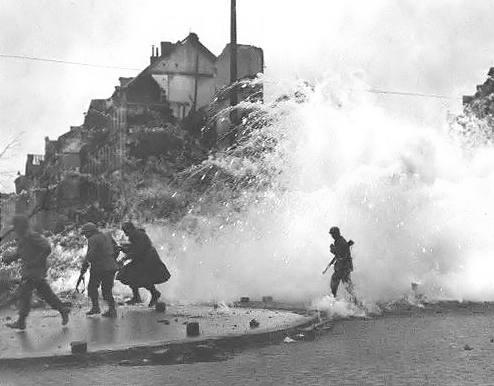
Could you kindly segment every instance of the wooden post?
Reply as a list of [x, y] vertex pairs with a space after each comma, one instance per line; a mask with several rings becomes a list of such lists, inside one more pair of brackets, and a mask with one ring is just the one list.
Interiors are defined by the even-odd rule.
[[[237, 36], [236, 13], [236, 0], [231, 0], [231, 8], [230, 43], [230, 83], [232, 84], [237, 81]], [[230, 105], [233, 106], [237, 105], [237, 95], [236, 91], [232, 90], [230, 94]]]

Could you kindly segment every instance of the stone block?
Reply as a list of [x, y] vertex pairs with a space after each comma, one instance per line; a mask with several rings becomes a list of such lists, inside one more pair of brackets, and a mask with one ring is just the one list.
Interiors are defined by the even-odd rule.
[[74, 341], [70, 343], [71, 348], [71, 352], [74, 354], [80, 354], [87, 353], [87, 343], [83, 341]]
[[192, 337], [199, 336], [200, 332], [199, 327], [199, 323], [197, 322], [187, 322], [186, 326], [186, 330], [187, 336]]

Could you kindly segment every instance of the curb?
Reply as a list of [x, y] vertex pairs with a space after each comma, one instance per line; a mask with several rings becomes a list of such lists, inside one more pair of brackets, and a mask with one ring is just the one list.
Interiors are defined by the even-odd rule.
[[294, 322], [288, 326], [283, 328], [257, 332], [255, 331], [237, 335], [221, 335], [204, 338], [200, 337], [183, 339], [171, 341], [165, 343], [161, 342], [109, 349], [93, 351], [82, 354], [74, 354], [70, 353], [59, 355], [30, 357], [22, 358], [0, 358], [0, 367], [10, 366], [9, 367], [41, 364], [48, 365], [56, 364], [61, 365], [99, 363], [131, 360], [136, 357], [149, 355], [158, 350], [168, 350], [176, 356], [178, 356], [200, 350], [206, 346], [212, 347], [226, 351], [240, 348], [244, 348], [250, 345], [261, 344], [270, 344], [280, 342], [287, 336], [297, 333], [302, 329], [314, 326], [319, 320], [318, 314], [310, 316], [306, 316], [304, 320]]

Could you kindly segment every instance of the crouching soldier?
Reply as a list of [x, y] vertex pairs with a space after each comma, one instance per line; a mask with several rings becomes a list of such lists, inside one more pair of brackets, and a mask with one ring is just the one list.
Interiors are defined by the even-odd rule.
[[115, 301], [112, 293], [114, 282], [114, 277], [118, 267], [115, 257], [115, 253], [117, 246], [115, 242], [109, 233], [101, 233], [94, 223], [86, 223], [82, 228], [82, 233], [88, 240], [88, 246], [87, 253], [83, 262], [80, 276], [77, 283], [76, 288], [78, 288], [88, 268], [90, 267], [90, 277], [88, 285], [88, 295], [92, 303], [92, 308], [85, 314], [90, 315], [99, 314], [101, 311], [99, 305], [99, 297], [98, 290], [101, 285], [103, 298], [108, 304], [108, 310], [101, 316], [115, 318], [117, 315], [115, 305]]
[[149, 307], [155, 306], [162, 294], [156, 289], [155, 285], [168, 281], [171, 276], [166, 266], [161, 260], [157, 251], [153, 246], [151, 241], [144, 229], [137, 229], [132, 222], [126, 222], [121, 227], [128, 238], [129, 243], [122, 246], [122, 250], [126, 255], [126, 259], [132, 260], [122, 268], [117, 275], [117, 279], [132, 289], [133, 297], [127, 304], [134, 304], [142, 302], [139, 293], [139, 288], [145, 288], [151, 293], [151, 299], [149, 303]]
[[7, 327], [24, 330], [26, 327], [26, 319], [30, 311], [32, 294], [33, 290], [36, 290], [38, 295], [49, 305], [60, 312], [62, 319], [62, 325], [66, 325], [69, 320], [69, 316], [70, 308], [64, 306], [60, 299], [53, 292], [46, 280], [47, 266], [47, 258], [51, 252], [51, 248], [49, 243], [44, 237], [30, 229], [28, 217], [22, 215], [18, 215], [13, 218], [13, 229], [17, 239], [17, 248], [16, 252], [5, 258], [4, 262], [8, 264], [20, 258], [22, 264], [21, 275], [21, 283], [19, 289], [19, 316], [16, 322], [6, 324]]
[[330, 250], [334, 257], [323, 272], [324, 275], [331, 265], [334, 264], [334, 272], [331, 278], [330, 286], [333, 296], [336, 297], [340, 281], [344, 283], [348, 292], [352, 298], [353, 301], [356, 302], [356, 298], [354, 294], [352, 281], [351, 280], [350, 275], [353, 270], [353, 266], [350, 247], [355, 243], [351, 240], [347, 242], [341, 235], [338, 227], [332, 227], [329, 232], [334, 240], [334, 244], [331, 243]]

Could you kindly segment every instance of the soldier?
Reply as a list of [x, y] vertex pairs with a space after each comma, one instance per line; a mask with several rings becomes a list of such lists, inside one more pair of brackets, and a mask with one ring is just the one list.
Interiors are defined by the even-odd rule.
[[98, 289], [101, 285], [103, 298], [108, 304], [108, 310], [101, 316], [115, 318], [117, 315], [112, 290], [113, 289], [115, 273], [118, 268], [115, 256], [118, 246], [109, 233], [104, 233], [100, 232], [94, 223], [86, 223], [82, 228], [82, 233], [88, 240], [88, 246], [87, 253], [83, 262], [80, 275], [76, 287], [77, 289], [90, 265], [90, 277], [88, 285], [88, 294], [92, 303], [92, 308], [85, 314], [92, 315], [100, 313]]
[[356, 301], [353, 291], [353, 285], [351, 281], [350, 275], [353, 270], [353, 266], [350, 247], [355, 243], [351, 240], [347, 242], [341, 235], [338, 227], [333, 227], [328, 231], [334, 240], [334, 244], [331, 243], [330, 250], [334, 257], [323, 272], [324, 275], [329, 268], [334, 262], [334, 272], [331, 278], [331, 291], [334, 297], [336, 297], [340, 281], [341, 281], [345, 284], [348, 291], [354, 301]]
[[26, 328], [26, 319], [30, 311], [32, 294], [33, 290], [36, 290], [38, 295], [52, 307], [60, 312], [62, 319], [62, 325], [67, 325], [69, 318], [70, 308], [64, 306], [60, 299], [53, 292], [46, 280], [47, 266], [47, 258], [51, 252], [51, 247], [48, 241], [38, 233], [34, 232], [30, 229], [29, 221], [27, 217], [22, 215], [18, 215], [13, 218], [13, 227], [17, 240], [17, 248], [16, 252], [5, 258], [4, 262], [8, 264], [16, 260], [20, 259], [22, 265], [21, 276], [21, 283], [19, 289], [19, 314], [17, 322], [7, 323], [6, 326], [11, 328], [23, 330]]
[[159, 300], [161, 293], [156, 289], [155, 284], [165, 283], [171, 276], [166, 266], [161, 260], [149, 237], [143, 229], [137, 229], [132, 222], [126, 222], [121, 227], [128, 238], [129, 244], [121, 246], [127, 257], [131, 262], [124, 266], [117, 275], [117, 279], [132, 289], [133, 297], [127, 304], [134, 304], [142, 302], [139, 293], [139, 287], [146, 288], [151, 294], [151, 299], [149, 303], [149, 307], [153, 307]]

